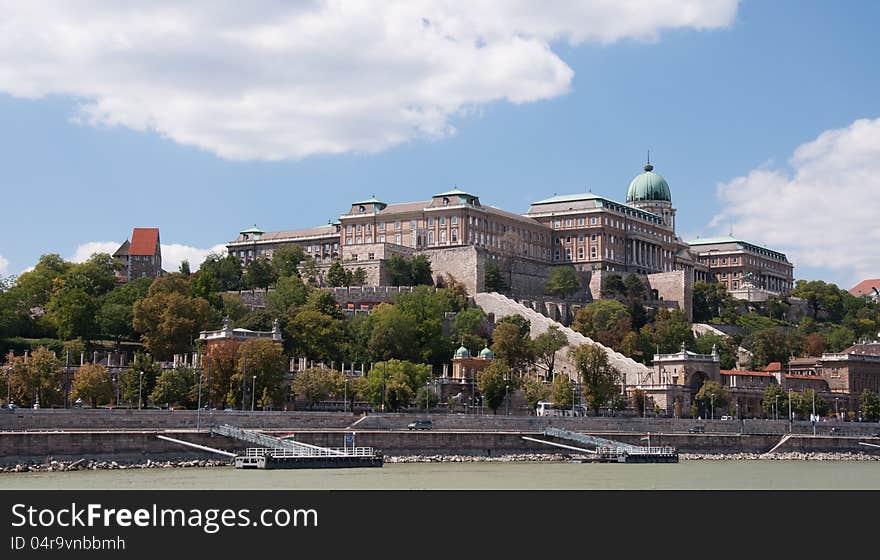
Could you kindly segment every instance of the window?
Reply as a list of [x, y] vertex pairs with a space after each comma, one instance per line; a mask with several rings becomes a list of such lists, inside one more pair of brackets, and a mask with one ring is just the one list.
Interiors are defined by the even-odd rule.
[[362, 214], [366, 212], [366, 210], [365, 206], [361, 205], [360, 207], [359, 205], [359, 213], [363, 213]]
[[441, 243], [445, 243], [447, 238], [446, 237], [446, 230], [441, 230], [440, 233], [440, 241]]
[[579, 226], [583, 226], [585, 222], [584, 218], [582, 217], [578, 219], [578, 224]]
[[597, 257], [597, 247], [593, 246], [591, 247], [590, 248], [590, 258], [591, 260], [595, 260]]
[[401, 244], [401, 236], [400, 234], [396, 234], [395, 237], [395, 243], [399, 245]]
[[429, 231], [428, 234], [428, 243], [429, 245], [433, 245], [434, 243], [434, 233], [433, 231]]
[[560, 257], [560, 253], [559, 249], [556, 249], [554, 252], [554, 260], [556, 260], [558, 261]]
[[371, 225], [372, 224], [369, 223], [365, 224], [365, 231], [371, 231]]
[[384, 234], [379, 236], [379, 241], [380, 243], [384, 243], [386, 239]]
[[457, 231], [458, 230], [455, 229], [451, 230], [451, 238], [452, 242], [457, 242], [458, 240]]
[[361, 224], [357, 224], [355, 230], [356, 228], [356, 232], [360, 232], [362, 228]]
[[557, 228], [561, 227], [561, 220], [558, 219], [554, 221], [554, 227]]
[[400, 221], [396, 221], [395, 224], [395, 230], [401, 230], [401, 223]]
[[566, 260], [571, 260], [572, 256], [572, 253], [571, 248], [566, 248], [565, 252], [565, 256]]
[[449, 199], [448, 197], [444, 197], [443, 199], [443, 203], [444, 205], [448, 205], [449, 203]]
[[346, 226], [346, 232], [350, 234], [351, 233], [353, 228], [351, 224], [350, 224]]
[[571, 243], [572, 239], [571, 235], [570, 237], [569, 235], [566, 239], [566, 243], [569, 244]]
[[[352, 238], [353, 237], [350, 236], [346, 237], [346, 243], [347, 245], [351, 245], [352, 243]], [[311, 247], [309, 247], [309, 252], [311, 252]]]
[[578, 259], [583, 261], [585, 252], [583, 247], [579, 247], [578, 250]]
[[441, 216], [439, 219], [439, 225], [445, 225], [446, 221], [445, 217]]
[[591, 217], [590, 220], [590, 225], [596, 225], [597, 222], [595, 217]]
[[412, 220], [411, 223], [411, 229], [413, 230], [417, 229], [417, 222], [416, 220]]
[[572, 225], [572, 220], [570, 219], [566, 219], [566, 227], [571, 227]]
[[360, 244], [362, 243], [362, 239], [359, 235], [355, 240], [355, 244]]
[[733, 281], [732, 283], [732, 287], [733, 289], [737, 289], [738, 287], [738, 283], [737, 281]]
[[365, 243], [372, 243], [372, 236], [367, 236], [365, 239]]
[[357, 261], [358, 259], [358, 254], [352, 254], [352, 259], [353, 261]]
[[385, 230], [385, 223], [383, 220], [382, 222], [378, 222], [378, 229], [381, 230]]
[[368, 253], [368, 260], [374, 260], [375, 258], [375, 254], [373, 253]]
[[429, 218], [428, 221], [428, 227], [433, 227], [434, 223], [434, 219], [433, 218]]
[[451, 219], [451, 224], [453, 225], [457, 225], [458, 221], [458, 216], [452, 216]]

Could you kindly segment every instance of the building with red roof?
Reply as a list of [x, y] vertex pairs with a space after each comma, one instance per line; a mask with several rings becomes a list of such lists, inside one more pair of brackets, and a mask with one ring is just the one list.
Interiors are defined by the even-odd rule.
[[117, 278], [122, 282], [127, 282], [141, 277], [156, 278], [163, 274], [162, 266], [160, 236], [158, 228], [134, 228], [130, 240], [126, 240], [112, 256], [122, 263], [123, 267]]
[[867, 297], [873, 299], [880, 299], [880, 278], [870, 279], [863, 280], [850, 289], [849, 292], [853, 295], [859, 297]]

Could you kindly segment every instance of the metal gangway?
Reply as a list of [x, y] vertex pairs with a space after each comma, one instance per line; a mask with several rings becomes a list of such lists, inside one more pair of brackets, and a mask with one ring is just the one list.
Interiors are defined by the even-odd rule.
[[633, 454], [638, 453], [644, 453], [644, 447], [619, 442], [596, 436], [578, 433], [558, 428], [548, 428], [544, 430], [544, 435], [548, 437], [554, 437], [579, 442], [583, 444], [598, 448], [615, 449]]
[[[234, 438], [270, 449], [283, 449], [286, 456], [307, 456], [311, 457], [328, 456], [347, 456], [356, 453], [356, 449], [349, 449], [327, 448], [296, 441], [291, 439], [284, 439], [266, 435], [258, 432], [238, 428], [226, 424], [212, 427], [212, 433]], [[358, 448], [362, 450], [368, 449], [372, 452], [372, 448]], [[363, 450], [361, 454], [367, 454]]]

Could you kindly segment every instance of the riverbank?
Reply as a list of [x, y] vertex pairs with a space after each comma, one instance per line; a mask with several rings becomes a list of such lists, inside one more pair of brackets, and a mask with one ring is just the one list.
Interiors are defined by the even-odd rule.
[[43, 463], [21, 463], [14, 465], [0, 466], [0, 473], [47, 472], [68, 472], [77, 471], [100, 470], [145, 469], [209, 467], [224, 467], [232, 465], [230, 461], [214, 460], [147, 461], [130, 463], [113, 461], [88, 461], [84, 460], [70, 461], [60, 461], [53, 460]]
[[[872, 455], [865, 453], [844, 452], [840, 453], [821, 452], [813, 453], [790, 452], [768, 454], [748, 453], [713, 454], [685, 453], [679, 454], [679, 459], [683, 461], [700, 461], [711, 460], [734, 461], [768, 460], [791, 461], [880, 461], [880, 455]], [[496, 462], [567, 462], [572, 460], [573, 455], [559, 454], [514, 454], [488, 457], [482, 456], [456, 455], [398, 456], [385, 457], [386, 463], [473, 463]]]

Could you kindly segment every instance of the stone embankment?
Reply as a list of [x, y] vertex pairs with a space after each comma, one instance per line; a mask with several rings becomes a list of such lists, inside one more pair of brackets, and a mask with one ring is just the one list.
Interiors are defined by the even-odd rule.
[[5, 466], [0, 466], [0, 473], [35, 472], [59, 472], [97, 470], [142, 469], [155, 468], [181, 468], [204, 467], [217, 467], [230, 466], [230, 461], [214, 460], [148, 461], [137, 463], [131, 463], [112, 461], [87, 461], [83, 460], [71, 461], [60, 461], [52, 460], [48, 462], [30, 464], [24, 463]]
[[[733, 461], [756, 460], [790, 460], [845, 461], [880, 461], [880, 456], [858, 453], [816, 453], [788, 452], [768, 454], [747, 453], [713, 454], [685, 453], [679, 455], [679, 459], [683, 461], [692, 460], [716, 460]], [[409, 456], [393, 456], [384, 458], [386, 463], [449, 463], [498, 462], [567, 462], [572, 460], [573, 456], [582, 457], [582, 455], [551, 454], [514, 454], [492, 457], [464, 455], [431, 455]]]

